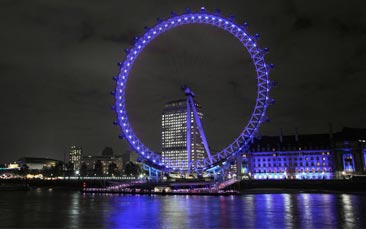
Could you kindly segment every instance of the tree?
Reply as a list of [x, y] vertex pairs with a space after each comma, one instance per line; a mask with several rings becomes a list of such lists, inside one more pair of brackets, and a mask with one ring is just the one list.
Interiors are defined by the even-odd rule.
[[57, 177], [62, 175], [63, 171], [63, 162], [59, 161], [61, 162], [57, 162], [54, 166], [49, 167], [44, 165], [41, 171], [43, 175], [43, 176], [50, 177]]
[[133, 167], [134, 163], [130, 161], [128, 161], [125, 165], [125, 170], [124, 168], [125, 174], [130, 175], [132, 175], [133, 171]]
[[69, 161], [66, 165], [66, 173], [65, 175], [69, 177], [73, 175], [74, 173], [74, 164], [70, 162]]
[[108, 173], [111, 177], [111, 175], [115, 175], [116, 173], [117, 165], [113, 162], [111, 162], [108, 166]]
[[83, 176], [87, 176], [88, 172], [87, 170], [87, 166], [85, 162], [84, 161], [81, 165], [80, 170], [80, 176], [85, 177]]
[[128, 175], [132, 175], [136, 176], [140, 174], [141, 173], [141, 169], [139, 165], [136, 164], [131, 161], [130, 161], [126, 163], [125, 168], [125, 173]]
[[28, 174], [29, 170], [29, 166], [26, 164], [22, 164], [20, 170], [20, 174], [24, 176], [26, 176]]
[[94, 168], [96, 176], [102, 176], [103, 174], [103, 162], [102, 164], [101, 160], [97, 160], [95, 164], [95, 167]]
[[56, 176], [61, 176], [63, 172], [63, 162], [58, 162], [54, 165], [56, 166], [53, 166], [50, 168], [51, 176], [58, 177]]
[[43, 177], [50, 177], [52, 173], [51, 170], [52, 169], [46, 166], [43, 166], [40, 172], [42, 173]]

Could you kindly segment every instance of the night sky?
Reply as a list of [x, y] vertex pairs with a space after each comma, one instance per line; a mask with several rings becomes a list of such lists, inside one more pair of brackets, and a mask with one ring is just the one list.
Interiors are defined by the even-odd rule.
[[[110, 108], [114, 101], [110, 93], [115, 86], [112, 77], [119, 72], [116, 63], [124, 59], [124, 49], [130, 47], [134, 36], [142, 36], [145, 26], [154, 26], [157, 17], [169, 18], [171, 10], [181, 14], [187, 6], [196, 11], [203, 5], [209, 12], [219, 8], [224, 16], [235, 15], [238, 23], [248, 22], [250, 34], [260, 33], [259, 47], [271, 49], [266, 58], [267, 62], [276, 64], [270, 77], [280, 85], [271, 92], [271, 97], [276, 99], [276, 104], [267, 110], [271, 122], [261, 125], [260, 135], [277, 135], [281, 126], [285, 135], [294, 134], [297, 127], [300, 134], [327, 133], [331, 122], [335, 132], [344, 127], [366, 128], [366, 66], [366, 2], [337, 0], [319, 1], [221, 1], [98, 1], [0, 0], [0, 99], [1, 103], [0, 122], [0, 163], [26, 156], [48, 157], [62, 160], [69, 145], [80, 145], [86, 154], [98, 155], [106, 146], [111, 146], [118, 155], [128, 150], [127, 144], [118, 138], [119, 128], [113, 125], [116, 116]], [[179, 87], [186, 83], [196, 92], [196, 99], [203, 107], [205, 132], [211, 147], [218, 150], [230, 143], [244, 127], [252, 111], [256, 94], [256, 82], [254, 68], [248, 54], [235, 38], [226, 32], [206, 25], [189, 25], [172, 30], [154, 40], [139, 57], [131, 73], [127, 88], [127, 108], [131, 123], [137, 135], [153, 150], [160, 151], [161, 113], [165, 102], [185, 97]]]

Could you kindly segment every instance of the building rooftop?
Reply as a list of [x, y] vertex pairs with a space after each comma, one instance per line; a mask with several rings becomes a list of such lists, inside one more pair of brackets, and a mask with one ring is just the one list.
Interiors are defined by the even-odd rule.
[[341, 132], [322, 134], [293, 135], [279, 136], [264, 136], [257, 138], [253, 139], [251, 143], [249, 148], [251, 152], [258, 151], [288, 150], [311, 149], [325, 149], [330, 148], [334, 142], [351, 141], [355, 141], [362, 140], [366, 139], [366, 129], [361, 129], [345, 127]]
[[37, 163], [42, 164], [49, 163], [62, 162], [62, 161], [54, 159], [47, 158], [31, 157], [25, 157], [18, 159], [18, 162], [23, 163]]

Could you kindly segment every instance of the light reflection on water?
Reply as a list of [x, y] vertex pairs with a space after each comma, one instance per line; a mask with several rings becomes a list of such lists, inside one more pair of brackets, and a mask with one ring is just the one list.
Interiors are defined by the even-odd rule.
[[308, 194], [304, 193], [290, 194], [248, 194], [240, 196], [171, 196], [127, 195], [106, 195], [80, 194], [79, 192], [58, 190], [38, 189], [27, 192], [1, 192], [0, 199], [0, 227], [56, 227], [79, 228], [244, 228], [337, 228], [341, 227], [350, 228], [366, 228], [366, 195], [339, 194]]

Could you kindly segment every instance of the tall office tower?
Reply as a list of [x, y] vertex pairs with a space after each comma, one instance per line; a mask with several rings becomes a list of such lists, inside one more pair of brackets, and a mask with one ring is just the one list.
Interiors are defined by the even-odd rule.
[[69, 149], [69, 162], [73, 164], [73, 167], [74, 171], [80, 171], [81, 162], [82, 154], [82, 148], [75, 146], [71, 146]]
[[[162, 115], [162, 158], [164, 163], [170, 161], [177, 162], [174, 167], [177, 169], [188, 169], [188, 164], [189, 156], [187, 152], [187, 104], [186, 100], [178, 100], [166, 103]], [[195, 160], [203, 159], [205, 151], [194, 116], [192, 109], [190, 109], [191, 135], [191, 151], [190, 153], [193, 166]], [[195, 106], [200, 119], [201, 121], [203, 117], [203, 113], [201, 111], [201, 106], [195, 102]]]

